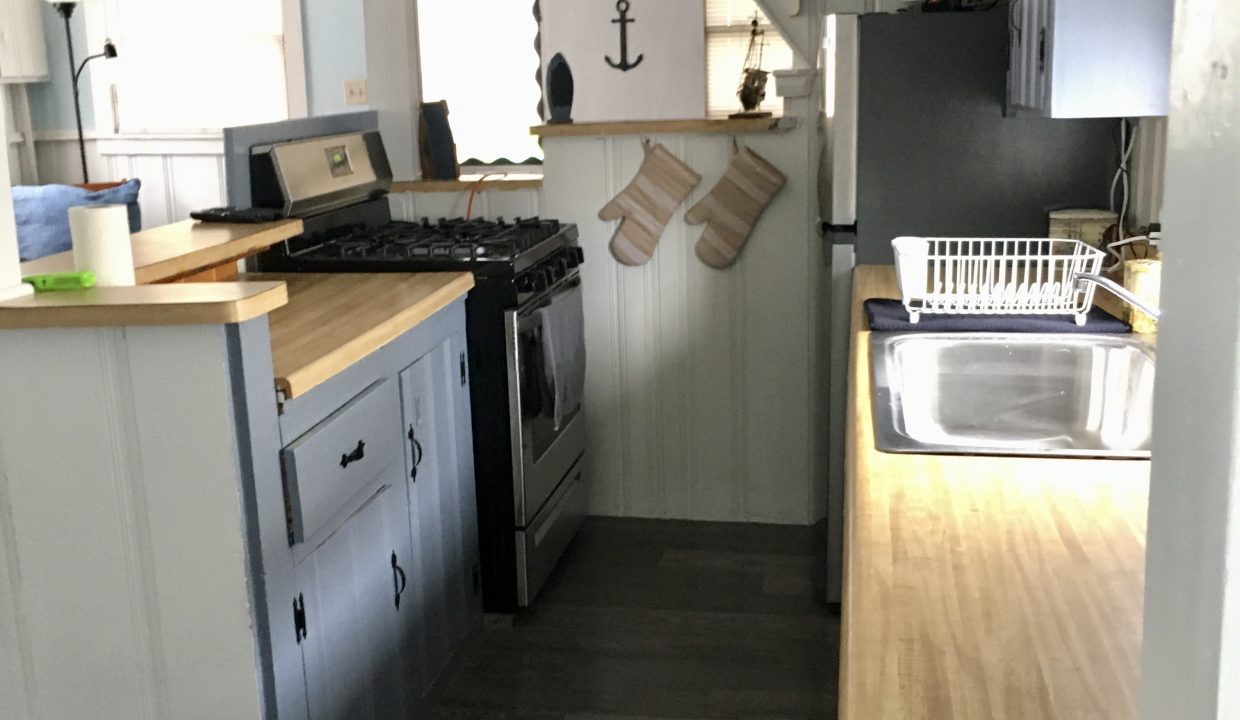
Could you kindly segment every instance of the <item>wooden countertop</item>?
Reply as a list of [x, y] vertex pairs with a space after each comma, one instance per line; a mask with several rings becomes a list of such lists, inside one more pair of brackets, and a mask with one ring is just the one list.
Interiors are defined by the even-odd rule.
[[279, 282], [257, 282], [253, 283], [190, 283], [125, 287], [99, 287], [77, 292], [54, 292], [31, 295], [0, 303], [0, 329], [37, 328], [100, 327], [239, 323], [270, 312], [289, 301], [285, 286]]
[[[262, 224], [211, 224], [188, 220], [137, 232], [132, 237], [136, 281], [139, 285], [166, 282], [193, 275], [203, 270], [256, 253], [278, 243], [301, 234], [303, 230], [302, 221], [294, 219]], [[21, 264], [22, 276], [75, 270], [72, 251], [67, 251]]]
[[464, 272], [447, 273], [323, 274], [242, 274], [245, 281], [281, 281], [288, 284], [289, 303], [269, 315], [276, 385], [288, 399], [300, 396], [411, 329], [436, 312], [466, 294], [475, 285], [472, 274]]
[[845, 556], [840, 692], [840, 720], [976, 720], [1136, 718], [1142, 625], [1149, 462], [1143, 461], [1052, 459], [887, 454], [874, 450], [869, 345], [861, 303], [868, 297], [898, 297], [891, 266], [862, 266], [854, 273], [846, 493]]

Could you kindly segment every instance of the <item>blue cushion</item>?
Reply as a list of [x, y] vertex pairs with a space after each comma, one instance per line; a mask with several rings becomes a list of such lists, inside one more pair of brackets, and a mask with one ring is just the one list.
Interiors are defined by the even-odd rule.
[[130, 232], [141, 230], [141, 216], [138, 201], [141, 180], [132, 179], [116, 187], [93, 192], [69, 185], [18, 186], [12, 187], [20, 260], [27, 261], [71, 249], [71, 238], [67, 208], [88, 205], [121, 204], [128, 206]]

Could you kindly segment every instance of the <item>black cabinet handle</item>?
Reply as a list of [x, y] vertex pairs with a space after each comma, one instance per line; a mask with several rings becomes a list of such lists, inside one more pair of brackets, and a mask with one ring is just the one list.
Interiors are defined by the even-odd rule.
[[423, 450], [420, 442], [416, 439], [413, 426], [409, 425], [408, 438], [411, 444], [412, 456], [413, 461], [412, 463], [411, 478], [416, 481], [417, 477], [417, 469], [423, 458]]
[[308, 635], [306, 623], [306, 618], [304, 600], [304, 595], [300, 594], [293, 600], [293, 610], [295, 630], [295, 639], [299, 645]]
[[391, 555], [391, 565], [393, 572], [393, 577], [394, 597], [395, 606], [399, 611], [401, 597], [406, 587], [407, 582], [405, 573], [398, 563], [397, 554], [393, 551]]
[[340, 466], [343, 468], [347, 468], [349, 464], [360, 460], [364, 458], [364, 442], [359, 439], [357, 446], [352, 452], [342, 455], [340, 462]]

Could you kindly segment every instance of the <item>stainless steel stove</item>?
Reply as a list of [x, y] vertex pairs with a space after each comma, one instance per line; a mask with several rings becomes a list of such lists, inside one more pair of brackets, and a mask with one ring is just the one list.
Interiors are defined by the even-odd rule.
[[[580, 404], [556, 417], [548, 407], [540, 310], [554, 303], [581, 303], [579, 267], [584, 260], [575, 225], [543, 218], [423, 219], [413, 222], [393, 220], [385, 194], [392, 178], [379, 135], [311, 137], [253, 146], [249, 157], [251, 202], [304, 218], [305, 233], [260, 255], [257, 270], [279, 272], [396, 272], [471, 271], [477, 283], [466, 300], [474, 448], [485, 608], [492, 612], [510, 612], [530, 604], [579, 527], [586, 507], [583, 472], [586, 437]], [[367, 170], [355, 185], [347, 181], [357, 166]], [[340, 148], [353, 149], [340, 159]]]

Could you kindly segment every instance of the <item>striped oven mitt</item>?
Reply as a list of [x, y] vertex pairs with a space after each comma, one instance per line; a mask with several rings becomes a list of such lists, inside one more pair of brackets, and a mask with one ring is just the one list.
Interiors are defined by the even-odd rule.
[[748, 239], [755, 224], [773, 197], [785, 185], [786, 177], [766, 160], [747, 148], [742, 148], [734, 155], [729, 166], [715, 187], [686, 213], [686, 222], [693, 224], [708, 223], [696, 246], [696, 254], [703, 263], [723, 270], [733, 263]]
[[661, 145], [644, 144], [645, 156], [641, 167], [631, 183], [599, 212], [599, 218], [606, 221], [622, 220], [610, 244], [611, 253], [621, 263], [631, 266], [642, 265], [651, 258], [664, 228], [674, 212], [701, 180], [700, 176]]

